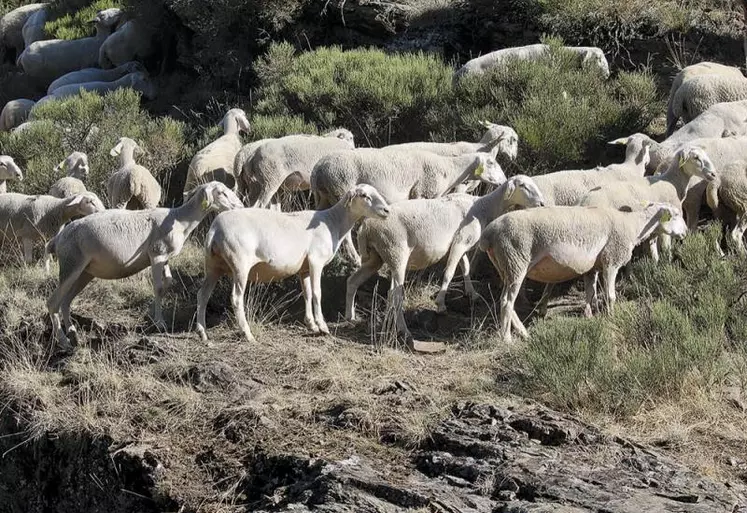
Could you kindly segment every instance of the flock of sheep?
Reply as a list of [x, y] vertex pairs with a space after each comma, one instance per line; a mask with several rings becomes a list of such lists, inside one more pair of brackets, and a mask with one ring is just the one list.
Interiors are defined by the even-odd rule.
[[[390, 274], [389, 308], [394, 309], [397, 331], [412, 341], [403, 316], [405, 271], [424, 269], [445, 260], [444, 276], [436, 301], [439, 312], [446, 309], [445, 298], [457, 266], [461, 267], [466, 295], [477, 296], [470, 279], [470, 252], [476, 248], [486, 252], [503, 282], [500, 304], [501, 338], [510, 343], [512, 326], [522, 337], [528, 334], [513, 305], [526, 278], [547, 284], [538, 309], [544, 312], [554, 284], [583, 277], [586, 292], [585, 315], [591, 316], [598, 307], [597, 280], [602, 273], [606, 308], [614, 307], [617, 272], [632, 259], [633, 248], [645, 242], [653, 258], [670, 251], [671, 238], [681, 238], [697, 226], [704, 201], [730, 226], [735, 249], [744, 252], [743, 235], [747, 225], [747, 89], [739, 89], [746, 80], [737, 69], [704, 62], [682, 70], [674, 80], [668, 114], [670, 134], [661, 144], [641, 133], [611, 141], [627, 148], [624, 162], [588, 169], [559, 171], [539, 176], [506, 176], [496, 158], [516, 159], [519, 139], [513, 128], [484, 121], [484, 135], [478, 142], [416, 142], [377, 148], [355, 148], [352, 132], [341, 128], [319, 136], [300, 134], [242, 144], [241, 133], [252, 130], [244, 110], [230, 109], [222, 120], [223, 135], [195, 154], [190, 164], [181, 207], [158, 208], [162, 191], [156, 178], [135, 160], [142, 150], [134, 140], [122, 137], [110, 152], [120, 160], [106, 184], [110, 210], [84, 185], [89, 172], [87, 155], [75, 151], [54, 170], [67, 175], [54, 184], [47, 195], [31, 196], [7, 192], [6, 181], [21, 180], [24, 175], [10, 156], [0, 156], [0, 229], [6, 238], [21, 241], [25, 262], [33, 262], [33, 243], [46, 241], [44, 258], [47, 269], [53, 256], [59, 261], [59, 285], [47, 302], [55, 337], [65, 346], [76, 330], [70, 319], [70, 303], [94, 278], [121, 279], [151, 267], [155, 299], [154, 320], [165, 329], [160, 299], [173, 281], [168, 261], [181, 251], [187, 239], [208, 214], [216, 213], [205, 239], [205, 278], [198, 294], [196, 330], [207, 341], [206, 306], [219, 278], [225, 274], [234, 278], [231, 300], [238, 325], [248, 341], [254, 340], [244, 309], [247, 282], [269, 282], [299, 275], [305, 300], [305, 323], [312, 332], [330, 333], [322, 313], [322, 272], [342, 245], [357, 268], [347, 280], [345, 318], [356, 321], [355, 296], [359, 287], [386, 265]], [[547, 54], [545, 44], [501, 50], [471, 61], [455, 73], [455, 79], [501, 65], [511, 59], [534, 60]], [[278, 195], [283, 191], [311, 191], [317, 210], [282, 212]], [[570, 48], [580, 66], [593, 65], [606, 77], [610, 70], [602, 52], [593, 48]], [[27, 45], [18, 58], [21, 63], [43, 47]], [[482, 197], [473, 194], [483, 182], [493, 189]], [[101, 50], [122, 28], [107, 38], [99, 38]], [[102, 11], [95, 21], [100, 25], [109, 15]], [[673, 131], [679, 116], [687, 123]]]

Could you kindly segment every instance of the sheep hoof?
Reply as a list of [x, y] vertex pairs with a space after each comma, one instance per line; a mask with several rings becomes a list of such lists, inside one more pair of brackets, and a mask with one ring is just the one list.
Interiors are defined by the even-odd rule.
[[79, 341], [79, 337], [76, 329], [73, 325], [68, 330], [66, 337], [61, 338], [61, 343], [62, 341], [69, 346], [77, 346]]
[[247, 342], [251, 344], [256, 343], [256, 340], [252, 333], [248, 331], [244, 332], [244, 335], [247, 340]]
[[322, 334], [326, 335], [330, 335], [330, 331], [326, 323], [320, 323], [318, 326], [319, 332]]
[[196, 330], [200, 338], [203, 342], [208, 342], [208, 337], [206, 331], [204, 327], [200, 325], [197, 325]]
[[591, 318], [593, 317], [593, 313], [592, 308], [590, 305], [585, 306], [584, 315], [587, 318]]
[[312, 333], [317, 334], [319, 333], [319, 327], [316, 322], [312, 319], [308, 318], [304, 321], [306, 326]]

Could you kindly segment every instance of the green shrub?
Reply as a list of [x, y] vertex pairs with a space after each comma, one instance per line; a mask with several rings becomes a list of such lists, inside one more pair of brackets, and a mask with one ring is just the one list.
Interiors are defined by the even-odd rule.
[[153, 118], [141, 110], [139, 94], [129, 89], [121, 89], [102, 97], [97, 94], [83, 92], [80, 96], [47, 103], [34, 110], [34, 117], [41, 122], [22, 132], [0, 134], [0, 151], [14, 157], [25, 172], [24, 182], [12, 186], [12, 190], [32, 194], [46, 193], [51, 185], [61, 177], [52, 169], [72, 151], [82, 151], [88, 154], [91, 168], [88, 188], [105, 198], [106, 182], [111, 171], [116, 168], [117, 160], [109, 154], [119, 137], [127, 136], [140, 141], [147, 154], [139, 159], [164, 185], [169, 182], [171, 173], [180, 161], [189, 155], [185, 142], [183, 124], [167, 117]]
[[117, 0], [71, 1], [59, 1], [53, 4], [50, 19], [45, 26], [45, 30], [51, 38], [72, 40], [95, 35], [95, 26], [87, 22], [93, 19], [98, 11], [115, 7], [123, 8], [122, 2]]

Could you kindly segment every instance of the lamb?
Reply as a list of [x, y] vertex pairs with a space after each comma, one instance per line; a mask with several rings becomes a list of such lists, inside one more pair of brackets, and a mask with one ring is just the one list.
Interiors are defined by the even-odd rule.
[[719, 169], [719, 180], [707, 184], [707, 192], [706, 196], [709, 206], [722, 217], [724, 208], [729, 210], [736, 216], [736, 223], [730, 234], [735, 249], [743, 255], [747, 253], [743, 239], [747, 226], [747, 160], [737, 160]]
[[104, 70], [97, 68], [87, 68], [65, 74], [52, 82], [47, 89], [47, 95], [52, 95], [55, 90], [63, 86], [74, 84], [84, 84], [92, 82], [113, 82], [129, 74], [145, 70], [139, 62], [131, 61], [123, 64], [115, 68]]
[[701, 62], [683, 68], [674, 78], [670, 91], [667, 112], [667, 137], [673, 134], [679, 116], [675, 116], [674, 109], [674, 100], [678, 90], [683, 83], [697, 76], [707, 74], [719, 74], [725, 76], [741, 77], [743, 73], [737, 68], [733, 67], [711, 62]]
[[747, 100], [747, 80], [740, 72], [739, 76], [732, 75], [710, 74], [697, 76], [686, 81], [679, 87], [672, 102], [673, 120], [682, 118], [686, 124], [717, 103]]
[[114, 81], [108, 82], [98, 81], [65, 85], [58, 87], [50, 94], [38, 100], [37, 105], [40, 105], [48, 101], [62, 99], [80, 94], [80, 89], [90, 92], [95, 92], [103, 95], [108, 92], [123, 88], [130, 88], [141, 93], [145, 99], [152, 100], [157, 96], [157, 90], [155, 85], [146, 72], [142, 71], [138, 71], [129, 73]]
[[32, 196], [15, 193], [0, 194], [0, 232], [5, 240], [21, 239], [23, 249], [24, 261], [29, 265], [33, 260], [33, 241], [51, 238], [61, 229], [63, 225], [74, 217], [86, 216], [97, 212], [104, 211], [105, 207], [97, 196], [90, 192], [67, 198], [61, 199], [46, 195]]
[[548, 284], [558, 283], [584, 276], [586, 295], [585, 313], [590, 316], [595, 299], [597, 274], [601, 271], [604, 279], [607, 309], [612, 309], [616, 299], [615, 283], [619, 269], [630, 261], [634, 247], [648, 238], [657, 229], [679, 239], [686, 234], [687, 228], [679, 210], [667, 204], [652, 203], [642, 210], [634, 212], [624, 212], [609, 208], [570, 207], [566, 206], [522, 210], [509, 213], [492, 222], [483, 232], [479, 242], [480, 249], [487, 252], [504, 285], [500, 299], [500, 332], [504, 342], [511, 343], [511, 325], [524, 337], [529, 335], [514, 309], [514, 304], [521, 286], [525, 278]]
[[112, 208], [121, 209], [129, 207], [133, 208], [152, 209], [157, 207], [161, 197], [161, 187], [148, 169], [137, 164], [134, 159], [135, 153], [139, 155], [144, 153], [141, 147], [132, 139], [124, 137], [119, 139], [117, 144], [110, 152], [111, 156], [119, 156], [119, 168], [114, 171], [107, 182], [107, 191]]
[[243, 209], [219, 214], [210, 227], [205, 244], [205, 280], [198, 294], [198, 303], [196, 328], [202, 339], [207, 340], [205, 315], [207, 303], [218, 280], [224, 274], [231, 274], [233, 278], [232, 304], [239, 326], [249, 343], [255, 340], [246, 318], [244, 296], [247, 279], [256, 282], [273, 281], [298, 274], [302, 282], [305, 304], [305, 322], [312, 332], [329, 334], [329, 329], [322, 315], [321, 302], [321, 278], [323, 269], [334, 257], [341, 242], [360, 218], [371, 217], [386, 218], [390, 211], [387, 203], [374, 187], [366, 184], [353, 186], [334, 206], [327, 210], [286, 213], [256, 209]]
[[98, 61], [99, 66], [104, 69], [112, 68], [137, 59], [142, 60], [150, 57], [155, 51], [152, 43], [153, 31], [137, 20], [130, 20], [123, 24], [103, 42], [99, 50]]
[[[504, 48], [470, 60], [455, 73], [453, 80], [457, 81], [467, 75], [481, 74], [488, 70], [493, 69], [512, 60], [525, 61], [537, 61], [549, 55], [550, 47], [545, 44], [533, 44], [520, 47]], [[579, 67], [583, 68], [587, 66], [596, 67], [606, 79], [610, 76], [609, 64], [602, 50], [596, 47], [563, 47], [564, 51], [572, 52], [576, 56]]]
[[0, 52], [7, 55], [7, 48], [14, 49], [16, 57], [21, 54], [24, 50], [23, 28], [28, 19], [35, 13], [45, 8], [47, 3], [34, 3], [19, 7], [5, 14], [0, 20]]
[[272, 201], [280, 187], [284, 185], [291, 190], [307, 190], [310, 186], [310, 174], [315, 164], [328, 155], [354, 148], [353, 134], [345, 129], [339, 129], [322, 136], [308, 135], [293, 135], [267, 141], [258, 147], [244, 165], [241, 176], [242, 186], [247, 195], [248, 205], [256, 207], [267, 207]]
[[[461, 261], [464, 269], [468, 269], [468, 263], [466, 253], [476, 245], [483, 230], [493, 220], [511, 210], [518, 208], [532, 208], [546, 205], [546, 200], [535, 180], [523, 175], [517, 175], [491, 193], [477, 200], [464, 217], [463, 221], [451, 235], [441, 287], [436, 298], [437, 309], [440, 313], [446, 311], [445, 301], [447, 292], [456, 271], [457, 266]], [[472, 299], [476, 297], [467, 276], [465, 276], [465, 290]]]
[[[219, 212], [244, 206], [234, 192], [217, 181], [199, 186], [189, 200], [177, 208], [160, 208], [143, 211], [111, 210], [72, 222], [68, 225], [45, 246], [48, 254], [57, 256], [59, 263], [59, 285], [47, 301], [48, 310], [52, 319], [54, 334], [63, 344], [68, 342], [68, 336], [75, 336], [75, 329], [70, 320], [70, 305], [73, 300], [93, 278], [108, 279], [123, 279], [151, 266], [155, 299], [154, 319], [157, 326], [165, 327], [161, 306], [161, 298], [173, 279], [168, 264], [169, 259], [179, 254], [190, 234], [210, 212]], [[65, 331], [60, 322], [60, 309], [62, 313]]]
[[93, 21], [96, 26], [96, 36], [72, 40], [62, 40], [58, 39], [38, 41], [33, 43], [21, 53], [17, 60], [17, 64], [22, 67], [25, 73], [46, 85], [55, 79], [69, 72], [85, 68], [97, 66], [99, 48], [119, 20], [122, 14], [120, 9], [113, 8], [99, 11]]
[[7, 181], [23, 181], [24, 176], [19, 166], [17, 165], [12, 157], [5, 155], [0, 155], [0, 194], [4, 194], [7, 193]]
[[44, 40], [46, 36], [45, 25], [48, 20], [49, 11], [46, 6], [34, 12], [25, 22], [22, 29], [22, 36], [24, 44], [24, 48], [37, 41]]
[[63, 172], [67, 175], [60, 179], [52, 185], [48, 193], [49, 195], [60, 198], [70, 197], [87, 191], [85, 184], [90, 172], [87, 154], [80, 152], [73, 152], [54, 168], [55, 173]]
[[31, 111], [35, 104], [34, 100], [26, 99], [18, 99], [7, 102], [0, 113], [0, 131], [10, 131], [19, 126], [28, 120]]
[[251, 126], [245, 112], [241, 109], [236, 108], [228, 111], [220, 123], [223, 128], [223, 135], [196, 153], [190, 163], [185, 185], [185, 191], [189, 191], [199, 184], [207, 181], [218, 180], [235, 189], [236, 182], [233, 165], [236, 155], [242, 149], [241, 131], [250, 132]]
[[[452, 239], [470, 223], [470, 219], [485, 218], [494, 218], [513, 208], [529, 208], [543, 205], [541, 194], [531, 178], [520, 175], [511, 178], [490, 194], [481, 198], [459, 193], [433, 199], [417, 199], [392, 204], [390, 216], [386, 220], [370, 219], [364, 220], [358, 232], [358, 245], [363, 261], [361, 267], [348, 278], [345, 315], [348, 320], [355, 321], [355, 296], [360, 285], [372, 276], [386, 263], [391, 274], [391, 286], [389, 296], [390, 307], [395, 306], [397, 330], [408, 338], [412, 338], [405, 324], [402, 308], [405, 274], [407, 270], [422, 270], [443, 260], [447, 255], [451, 257]], [[465, 293], [472, 298], [476, 295], [469, 277], [470, 263], [464, 251], [455, 262], [461, 263], [464, 279]]]

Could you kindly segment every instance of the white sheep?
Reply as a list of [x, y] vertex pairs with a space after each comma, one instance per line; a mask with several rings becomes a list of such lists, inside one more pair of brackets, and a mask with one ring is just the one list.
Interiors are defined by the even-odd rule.
[[337, 152], [354, 149], [353, 133], [345, 129], [338, 129], [321, 136], [311, 135], [292, 135], [266, 141], [257, 147], [245, 163], [241, 172], [240, 187], [245, 193], [248, 204], [255, 207], [268, 207], [282, 185], [290, 190], [308, 190], [310, 186], [310, 174], [316, 163], [324, 157]]
[[697, 76], [707, 74], [720, 74], [726, 76], [732, 76], [741, 77], [742, 73], [738, 68], [711, 62], [701, 62], [683, 68], [674, 78], [670, 89], [667, 112], [667, 136], [670, 136], [674, 131], [679, 115], [675, 116], [674, 108], [674, 100], [678, 90], [683, 83]]
[[0, 194], [0, 233], [5, 241], [10, 240], [20, 240], [23, 248], [24, 261], [28, 264], [33, 261], [33, 245], [34, 241], [52, 238], [68, 221], [75, 217], [85, 216], [106, 209], [95, 193], [88, 192], [68, 198], [61, 199], [46, 195], [32, 196], [15, 193]]
[[0, 113], [0, 131], [10, 131], [26, 122], [28, 119], [35, 102], [29, 99], [18, 99], [7, 102]]
[[718, 217], [723, 217], [723, 210], [728, 209], [736, 216], [736, 222], [730, 234], [733, 243], [736, 250], [743, 255], [747, 253], [743, 239], [747, 226], [747, 160], [737, 160], [719, 169], [719, 175], [718, 180], [708, 183], [706, 196], [710, 208], [719, 213]]
[[511, 325], [524, 337], [529, 334], [514, 309], [514, 303], [525, 278], [548, 284], [558, 283], [584, 276], [586, 295], [585, 314], [591, 315], [596, 296], [597, 273], [601, 272], [604, 280], [606, 304], [611, 310], [616, 299], [615, 285], [619, 269], [630, 261], [634, 247], [647, 239], [657, 230], [678, 238], [683, 237], [688, 230], [678, 209], [665, 204], [649, 204], [645, 209], [634, 212], [624, 212], [609, 208], [570, 207], [564, 206], [522, 210], [508, 213], [493, 221], [483, 232], [479, 242], [480, 249], [487, 252], [504, 285], [500, 298], [501, 337], [505, 343], [511, 343]]
[[672, 102], [672, 109], [675, 120], [682, 118], [685, 123], [689, 122], [717, 103], [747, 100], [747, 79], [740, 72], [739, 76], [716, 74], [700, 75], [683, 82], [677, 91]]
[[[151, 266], [155, 299], [154, 319], [157, 326], [165, 327], [161, 306], [161, 298], [172, 280], [168, 264], [169, 259], [179, 254], [186, 240], [208, 213], [243, 207], [236, 194], [220, 183], [212, 182], [197, 188], [191, 198], [178, 208], [160, 208], [142, 211], [111, 210], [70, 223], [46, 245], [47, 254], [57, 256], [59, 263], [59, 285], [46, 303], [52, 319], [54, 334], [63, 343], [67, 341], [67, 335], [74, 335], [75, 329], [70, 320], [70, 305], [73, 300], [93, 278], [108, 279], [123, 279]], [[60, 321], [60, 309], [62, 313], [65, 330], [63, 331]]]
[[350, 189], [337, 204], [326, 210], [286, 213], [250, 208], [219, 214], [210, 227], [205, 244], [205, 280], [198, 294], [198, 303], [196, 328], [202, 339], [207, 340], [205, 315], [207, 303], [218, 280], [225, 273], [233, 276], [232, 302], [238, 325], [249, 342], [255, 341], [245, 315], [244, 299], [246, 282], [269, 282], [298, 274], [301, 280], [305, 301], [305, 323], [315, 333], [330, 333], [321, 310], [321, 279], [323, 269], [334, 257], [342, 241], [360, 218], [368, 217], [384, 218], [390, 213], [387, 203], [372, 185], [360, 184]]
[[17, 165], [12, 157], [5, 155], [0, 155], [0, 194], [4, 194], [7, 193], [7, 181], [22, 181], [24, 177], [22, 171], [18, 165]]
[[97, 93], [103, 95], [108, 92], [123, 88], [130, 88], [141, 93], [145, 99], [151, 100], [155, 98], [157, 94], [156, 86], [145, 71], [136, 71], [123, 76], [116, 80], [109, 82], [92, 82], [64, 85], [57, 88], [51, 93], [37, 101], [37, 106], [53, 100], [58, 100], [74, 96], [79, 95], [81, 90]]
[[123, 24], [103, 42], [99, 50], [98, 63], [101, 68], [106, 69], [119, 66], [129, 61], [148, 59], [154, 52], [153, 40], [153, 31], [137, 20], [130, 20]]
[[69, 72], [85, 68], [95, 67], [97, 65], [99, 48], [119, 20], [122, 14], [121, 9], [106, 9], [97, 13], [96, 17], [93, 21], [96, 26], [96, 36], [72, 40], [53, 39], [34, 42], [20, 54], [16, 63], [23, 69], [25, 73], [46, 85], [55, 79]]
[[33, 14], [46, 7], [47, 3], [33, 3], [13, 9], [0, 18], [0, 52], [7, 53], [8, 48], [14, 49], [16, 57], [20, 55], [24, 49], [23, 28], [26, 22]]
[[24, 48], [37, 41], [44, 40], [46, 37], [45, 25], [48, 21], [49, 11], [47, 7], [44, 7], [34, 12], [25, 22], [22, 29], [22, 35], [24, 44]]
[[87, 68], [65, 74], [52, 82], [47, 89], [47, 95], [52, 95], [55, 90], [63, 86], [75, 84], [83, 84], [91, 82], [112, 82], [117, 80], [128, 74], [145, 70], [139, 62], [131, 61], [112, 69], [104, 70], [97, 68]]
[[62, 198], [70, 197], [87, 191], [85, 184], [90, 172], [90, 169], [87, 154], [80, 152], [73, 152], [68, 156], [59, 164], [54, 169], [55, 173], [65, 173], [65, 176], [61, 178], [51, 186], [48, 194], [55, 197]]
[[106, 186], [110, 203], [113, 208], [120, 209], [128, 207], [133, 208], [152, 209], [158, 206], [161, 198], [161, 187], [149, 170], [135, 162], [135, 154], [140, 155], [144, 153], [141, 147], [132, 139], [124, 137], [119, 139], [118, 144], [109, 152], [113, 156], [119, 156], [119, 166], [111, 175]]
[[190, 162], [184, 189], [186, 193], [201, 183], [216, 180], [220, 181], [235, 190], [236, 180], [234, 173], [234, 161], [242, 146], [241, 132], [248, 132], [252, 129], [245, 112], [241, 109], [235, 108], [229, 110], [220, 123], [223, 129], [223, 135], [197, 152]]
[[[477, 75], [513, 60], [522, 61], [538, 61], [549, 55], [550, 47], [545, 44], [533, 44], [525, 46], [501, 49], [470, 60], [455, 72], [454, 79], [455, 81], [467, 75]], [[610, 76], [609, 64], [602, 50], [596, 47], [563, 47], [564, 51], [572, 52], [576, 57], [579, 67], [584, 68], [588, 66], [597, 68], [606, 79]]]

